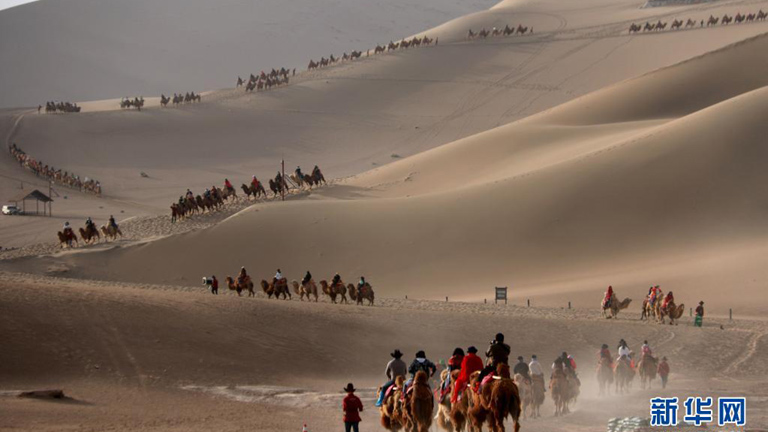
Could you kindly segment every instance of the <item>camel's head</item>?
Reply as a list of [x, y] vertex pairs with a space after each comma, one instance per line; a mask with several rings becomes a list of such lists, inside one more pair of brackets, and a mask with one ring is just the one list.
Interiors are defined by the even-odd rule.
[[414, 383], [417, 384], [428, 384], [428, 377], [425, 371], [418, 371], [415, 376], [414, 379]]
[[497, 365], [496, 372], [497, 375], [503, 378], [510, 378], [510, 370], [509, 365], [501, 363]]
[[469, 379], [471, 383], [474, 383], [478, 381], [479, 380], [480, 372], [481, 371], [476, 371], [471, 374]]
[[227, 276], [226, 279], [225, 279], [228, 284], [232, 284], [233, 282], [233, 278], [231, 276]]
[[404, 384], [404, 377], [402, 376], [397, 376], [395, 379], [395, 384], [398, 388], [402, 388]]

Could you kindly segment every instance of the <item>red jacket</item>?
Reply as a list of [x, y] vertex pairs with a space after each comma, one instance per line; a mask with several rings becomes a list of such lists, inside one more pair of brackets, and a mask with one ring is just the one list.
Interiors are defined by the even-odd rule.
[[344, 413], [343, 422], [360, 422], [361, 420], [359, 412], [363, 410], [363, 406], [361, 400], [351, 392], [344, 398], [342, 406]]
[[670, 372], [670, 368], [667, 362], [662, 362], [658, 365], [657, 370], [658, 374], [662, 377], [664, 377], [668, 376]]
[[458, 355], [454, 355], [449, 359], [448, 366], [450, 370], [454, 370], [461, 369], [461, 367], [463, 363], [464, 356]]
[[461, 371], [456, 381], [452, 398], [453, 403], [458, 399], [459, 389], [463, 389], [469, 382], [469, 378], [473, 372], [484, 370], [484, 363], [480, 357], [473, 353], [468, 353], [463, 359], [461, 366]]

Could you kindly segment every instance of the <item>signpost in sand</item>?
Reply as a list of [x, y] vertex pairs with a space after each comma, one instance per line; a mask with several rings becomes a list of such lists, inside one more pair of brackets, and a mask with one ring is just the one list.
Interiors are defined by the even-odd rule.
[[506, 305], [507, 303], [507, 287], [496, 287], [495, 290], [495, 303], [497, 304], [499, 300], [503, 300]]

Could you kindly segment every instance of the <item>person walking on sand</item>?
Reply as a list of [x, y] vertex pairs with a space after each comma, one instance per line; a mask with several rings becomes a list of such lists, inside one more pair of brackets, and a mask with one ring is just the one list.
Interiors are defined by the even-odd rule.
[[356, 390], [352, 383], [348, 383], [346, 387], [343, 390], [348, 394], [343, 400], [342, 407], [344, 414], [343, 419], [345, 426], [345, 432], [359, 432], [359, 424], [361, 420], [359, 413], [363, 411], [363, 406], [361, 401], [354, 393]]
[[662, 357], [661, 361], [657, 368], [657, 372], [661, 378], [662, 384], [662, 389], [666, 388], [667, 383], [670, 370], [669, 364], [667, 362], [667, 357]]
[[211, 281], [211, 290], [212, 294], [217, 295], [218, 295], [218, 289], [219, 283], [215, 275], [213, 275]]
[[405, 378], [407, 374], [407, 365], [401, 358], [403, 355], [399, 349], [395, 349], [393, 353], [390, 354], [393, 359], [387, 363], [385, 373], [388, 380], [382, 387], [378, 399], [375, 404], [376, 407], [380, 407], [386, 394], [389, 389], [395, 382], [397, 376], [401, 376]]
[[704, 302], [700, 301], [695, 311], [696, 313], [695, 321], [694, 322], [694, 326], [698, 327], [702, 327], [702, 323], [704, 315]]

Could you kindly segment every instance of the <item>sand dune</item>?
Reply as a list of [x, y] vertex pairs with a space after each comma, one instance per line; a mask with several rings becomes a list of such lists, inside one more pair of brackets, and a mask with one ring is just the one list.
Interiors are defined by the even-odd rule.
[[[200, 272], [225, 274], [245, 265], [264, 278], [278, 266], [296, 278], [307, 268], [327, 278], [336, 270], [351, 278], [363, 273], [380, 285], [386, 294], [434, 298], [444, 296], [476, 299], [487, 297], [493, 286], [511, 285], [526, 295], [549, 297], [573, 281], [572, 301], [589, 306], [608, 283], [619, 287], [639, 301], [649, 283], [661, 283], [691, 306], [701, 298], [720, 297], [723, 283], [737, 283], [745, 296], [728, 301], [750, 315], [765, 312], [766, 304], [751, 297], [760, 292], [760, 280], [764, 280], [765, 203], [761, 199], [762, 170], [759, 163], [766, 156], [762, 140], [768, 126], [761, 113], [766, 109], [765, 61], [749, 62], [752, 52], [767, 43], [763, 36], [585, 97], [535, 117], [448, 145], [360, 176], [319, 194], [318, 199], [269, 204], [250, 208], [207, 230], [96, 256], [72, 256], [66, 259], [75, 274], [111, 279], [179, 283], [197, 280]], [[720, 99], [697, 99], [705, 79], [718, 80]], [[724, 76], [713, 64], [745, 64], [747, 72]], [[668, 80], [696, 72], [698, 79], [678, 82], [674, 96], [668, 99]], [[699, 263], [717, 252], [723, 261], [704, 269]], [[616, 109], [617, 99], [634, 108]], [[723, 313], [725, 305], [712, 305], [715, 312]], [[605, 115], [607, 124], [594, 124]], [[745, 266], [751, 280], [744, 280]], [[649, 121], [650, 112], [660, 113]]]

